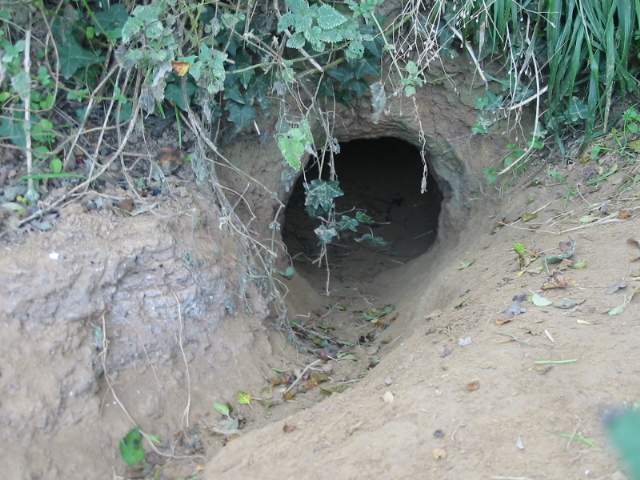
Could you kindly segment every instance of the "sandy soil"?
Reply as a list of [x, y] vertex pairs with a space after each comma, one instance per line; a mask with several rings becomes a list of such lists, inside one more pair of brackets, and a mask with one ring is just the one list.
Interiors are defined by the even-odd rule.
[[[387, 270], [371, 281], [366, 269], [358, 269], [358, 263], [349, 264], [349, 284], [333, 279], [329, 300], [353, 310], [342, 292], [346, 286], [364, 294], [373, 306], [393, 304], [399, 317], [376, 337], [376, 348], [361, 346], [356, 349], [382, 357], [380, 363], [344, 393], [335, 393], [318, 405], [248, 434], [226, 446], [206, 467], [204, 479], [262, 478], [285, 479], [376, 478], [625, 479], [603, 427], [606, 413], [638, 399], [638, 304], [635, 297], [618, 316], [610, 311], [628, 301], [637, 286], [640, 269], [634, 261], [640, 254], [639, 246], [626, 240], [638, 237], [636, 164], [613, 154], [594, 162], [559, 165], [533, 164], [517, 182], [505, 187], [505, 198], [496, 211], [487, 211], [481, 227], [465, 230], [454, 248], [439, 242], [429, 253], [407, 265]], [[502, 325], [515, 296], [535, 293], [555, 303], [539, 307], [526, 300], [520, 302], [523, 312]], [[574, 256], [557, 264], [543, 264], [544, 257], [561, 254], [572, 237], [576, 244]], [[590, 186], [594, 167], [605, 173], [618, 164], [621, 171]], [[520, 269], [513, 242], [521, 243], [526, 249], [526, 267]], [[626, 287], [614, 292], [611, 286], [626, 281]], [[546, 290], [552, 280], [565, 287]], [[522, 222], [522, 215], [535, 213], [538, 217]], [[563, 175], [565, 182], [550, 175], [550, 170]], [[503, 218], [507, 226], [494, 225]], [[331, 317], [321, 323], [331, 327]], [[344, 255], [335, 260], [344, 266]]]

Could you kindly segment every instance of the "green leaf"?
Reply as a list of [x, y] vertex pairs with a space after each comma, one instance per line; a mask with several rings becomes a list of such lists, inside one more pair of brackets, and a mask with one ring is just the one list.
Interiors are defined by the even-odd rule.
[[360, 222], [366, 224], [371, 224], [373, 221], [372, 217], [368, 215], [361, 211], [357, 211], [356, 214], [356, 219]]
[[119, 2], [108, 7], [106, 10], [96, 13], [93, 19], [93, 23], [98, 33], [106, 36], [109, 42], [114, 43], [121, 37], [123, 28], [129, 18], [129, 16], [124, 5]]
[[370, 234], [365, 234], [360, 237], [361, 238], [356, 238], [355, 241], [358, 242], [366, 241], [366, 242], [375, 247], [382, 247], [386, 246], [390, 244], [390, 242], [384, 241], [382, 237], [377, 237]]
[[512, 244], [513, 248], [519, 256], [523, 256], [524, 255], [526, 250], [525, 249], [524, 245], [522, 245], [522, 244], [517, 242]]
[[185, 84], [186, 95], [187, 93], [186, 99], [183, 91], [181, 86], [174, 83], [169, 83], [164, 91], [164, 98], [176, 104], [180, 110], [187, 110], [193, 96], [197, 89], [195, 85], [189, 81]]
[[339, 181], [329, 181], [318, 179], [316, 179], [305, 185], [306, 195], [305, 205], [310, 206], [311, 208], [326, 212], [329, 212], [333, 206], [333, 199], [345, 194], [339, 187]]
[[341, 14], [333, 7], [327, 4], [323, 4], [318, 10], [318, 17], [317, 21], [319, 26], [325, 30], [332, 29], [340, 25], [344, 24], [347, 20], [347, 18]]
[[331, 243], [332, 239], [338, 236], [338, 231], [334, 228], [328, 228], [322, 224], [313, 231], [317, 236], [321, 244], [327, 244]]
[[628, 303], [628, 302], [625, 297], [625, 301], [620, 305], [612, 309], [607, 312], [609, 316], [616, 316], [622, 314], [626, 310]]
[[101, 56], [99, 51], [93, 52], [86, 50], [79, 45], [75, 40], [71, 39], [68, 43], [58, 45], [58, 53], [60, 60], [60, 69], [61, 73], [66, 80], [70, 79], [78, 70], [93, 65], [103, 63], [106, 59]]
[[142, 446], [141, 436], [138, 425], [122, 438], [119, 444], [119, 447], [122, 458], [127, 464], [134, 465], [142, 461], [145, 455], [144, 449]]
[[252, 396], [250, 394], [240, 391], [238, 391], [236, 396], [238, 403], [247, 405], [251, 405]]
[[343, 231], [347, 230], [356, 231], [359, 224], [358, 220], [342, 214], [341, 220], [336, 224], [338, 231]]
[[300, 142], [285, 136], [280, 136], [278, 139], [278, 145], [280, 150], [288, 164], [295, 170], [298, 171], [301, 167], [301, 162], [300, 160], [305, 151], [305, 146]]
[[213, 402], [213, 408], [222, 415], [229, 416], [231, 412], [231, 408], [228, 404], [224, 403]]
[[56, 157], [51, 160], [50, 164], [50, 168], [53, 174], [58, 174], [62, 172], [63, 167], [63, 163], [60, 159]]
[[228, 102], [226, 107], [229, 111], [229, 120], [235, 124], [235, 132], [237, 133], [247, 128], [253, 121], [257, 117], [257, 113], [254, 107], [246, 105], [242, 105], [232, 102]]
[[629, 468], [630, 478], [640, 479], [640, 475], [640, 445], [640, 414], [637, 410], [621, 413], [616, 413], [612, 416], [606, 419], [607, 430], [614, 444], [620, 453], [622, 458]]
[[536, 306], [543, 307], [552, 305], [553, 303], [552, 301], [535, 293], [529, 297], [528, 298], [529, 301]]

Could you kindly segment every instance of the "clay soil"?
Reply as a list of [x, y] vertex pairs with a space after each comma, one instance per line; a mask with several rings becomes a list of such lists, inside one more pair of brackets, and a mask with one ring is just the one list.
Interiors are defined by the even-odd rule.
[[[479, 214], [456, 239], [437, 240], [428, 252], [407, 262], [401, 250], [381, 251], [347, 242], [330, 251], [330, 261], [340, 274], [330, 277], [327, 297], [325, 271], [295, 260], [296, 275], [286, 283], [291, 314], [305, 329], [279, 330], [256, 299], [253, 319], [227, 315], [216, 331], [220, 340], [203, 340], [205, 333], [194, 335], [188, 348], [162, 354], [162, 336], [135, 368], [118, 372], [117, 364], [101, 364], [90, 331], [52, 330], [52, 335], [78, 339], [75, 343], [27, 343], [8, 318], [3, 319], [5, 351], [18, 352], [2, 368], [5, 442], [0, 459], [2, 470], [17, 478], [132, 478], [118, 454], [118, 441], [133, 425], [121, 404], [143, 429], [166, 440], [155, 447], [174, 454], [155, 469], [158, 478], [255, 479], [625, 479], [624, 470], [603, 428], [606, 414], [640, 398], [639, 300], [631, 295], [640, 284], [640, 250], [638, 224], [637, 160], [613, 152], [594, 160], [550, 163], [540, 158], [496, 188], [478, 193]], [[171, 249], [176, 229], [165, 228], [171, 212], [205, 208], [184, 192], [162, 207], [162, 219], [68, 209], [52, 233], [35, 233], [5, 241], [3, 274], [21, 289], [43, 288], [23, 274], [34, 268], [53, 269], [50, 263], [32, 261], [62, 247], [67, 263], [100, 261], [93, 253], [116, 248], [155, 252], [150, 258], [180, 281], [190, 273], [172, 261], [182, 253]], [[221, 253], [212, 264], [207, 282], [235, 269], [234, 245], [220, 235], [213, 219], [188, 235], [200, 259], [210, 254], [212, 241]], [[315, 371], [327, 381], [282, 402], [286, 386], [268, 388], [275, 369], [298, 376]], [[32, 379], [61, 384], [86, 377], [86, 384], [75, 384], [21, 406], [11, 400]], [[212, 408], [212, 401], [228, 401], [246, 420], [238, 435], [216, 435], [220, 415]], [[93, 400], [53, 423], [51, 414], [73, 404], [68, 391], [84, 394]], [[537, 294], [553, 303], [541, 307], [522, 299], [520, 315], [506, 318], [515, 297]], [[572, 238], [576, 253], [559, 263], [546, 264], [543, 258], [565, 253]], [[393, 311], [373, 322], [363, 314], [392, 305]], [[241, 390], [254, 396], [251, 406], [239, 404], [234, 393]], [[68, 361], [55, 363], [54, 347], [63, 349]], [[526, 247], [522, 267], [512, 244]], [[125, 247], [133, 234], [148, 239]], [[48, 314], [60, 317], [63, 300]], [[135, 291], [140, 284], [112, 284]], [[616, 166], [618, 172], [590, 184]], [[331, 339], [325, 346], [311, 331]], [[192, 361], [211, 355], [215, 362]], [[42, 317], [35, 304], [30, 315]], [[89, 357], [98, 363], [80, 366]], [[170, 289], [160, 293], [173, 300]], [[211, 301], [225, 303], [224, 295]], [[94, 316], [95, 327], [104, 317]], [[182, 331], [173, 329], [172, 340]]]

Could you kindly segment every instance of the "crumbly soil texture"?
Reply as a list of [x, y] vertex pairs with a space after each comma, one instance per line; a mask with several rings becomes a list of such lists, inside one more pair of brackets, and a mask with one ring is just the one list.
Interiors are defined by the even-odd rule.
[[[3, 236], [0, 274], [2, 279], [0, 365], [0, 465], [6, 479], [80, 478], [341, 479], [624, 479], [626, 475], [606, 433], [605, 417], [639, 400], [639, 299], [634, 294], [640, 283], [637, 160], [617, 152], [555, 161], [541, 156], [495, 183], [466, 193], [473, 212], [449, 208], [445, 222], [439, 216], [452, 188], [429, 176], [427, 193], [420, 194], [421, 156], [414, 157], [414, 183], [404, 184], [390, 174], [374, 175], [383, 163], [400, 169], [388, 156], [414, 154], [379, 137], [354, 146], [367, 159], [350, 178], [349, 164], [336, 167], [345, 180], [340, 209], [368, 212], [376, 222], [368, 232], [390, 243], [376, 246], [344, 234], [329, 245], [323, 260], [298, 188], [293, 184], [281, 231], [289, 254], [281, 254], [273, 275], [289, 309], [284, 323], [268, 300], [261, 285], [246, 274], [246, 247], [211, 201], [212, 191], [197, 184], [187, 166], [165, 177], [162, 193], [143, 210], [122, 202], [127, 190], [114, 182], [58, 211], [52, 231], [19, 231]], [[129, 467], [121, 457], [121, 439], [137, 425], [143, 433], [144, 461]], [[453, 235], [444, 231], [454, 219], [459, 228]], [[315, 175], [310, 161], [306, 174]]]

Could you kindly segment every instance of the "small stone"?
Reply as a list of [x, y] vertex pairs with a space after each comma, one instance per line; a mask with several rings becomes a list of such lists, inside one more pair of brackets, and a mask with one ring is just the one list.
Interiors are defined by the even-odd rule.
[[384, 393], [382, 397], [381, 397], [384, 402], [388, 404], [392, 403], [394, 400], [394, 396], [392, 392], [388, 391]]
[[441, 459], [445, 459], [447, 456], [446, 450], [443, 448], [436, 448], [432, 450], [432, 452], [433, 458], [437, 460]]

